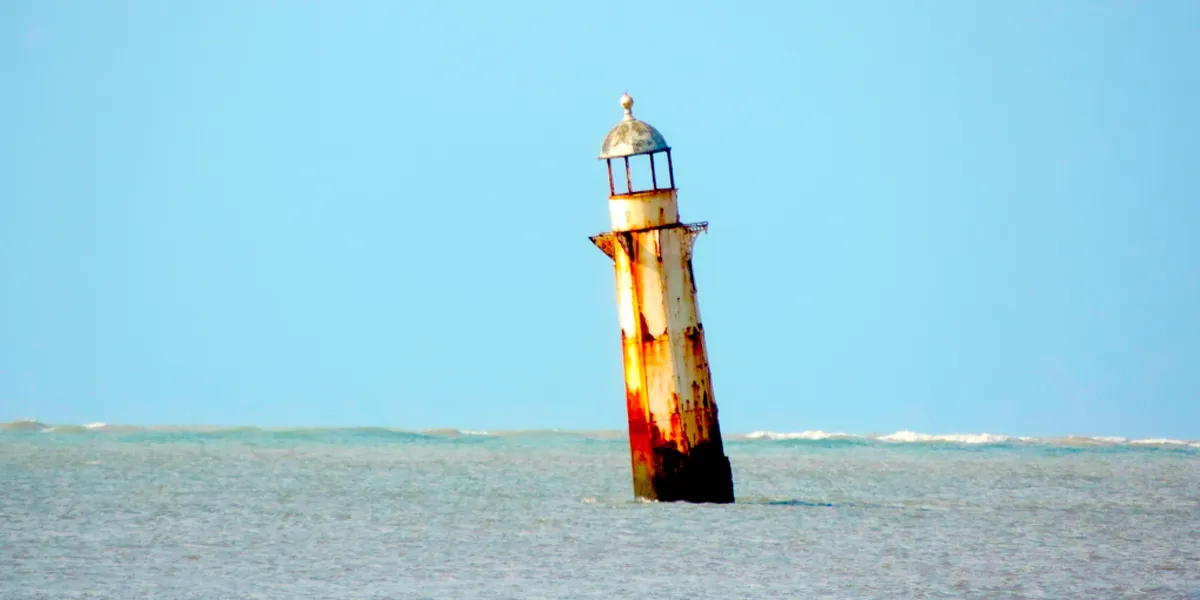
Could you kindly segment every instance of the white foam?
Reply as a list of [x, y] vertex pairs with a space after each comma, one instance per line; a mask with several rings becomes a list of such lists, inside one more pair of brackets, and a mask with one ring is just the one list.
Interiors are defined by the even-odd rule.
[[914, 432], [906, 430], [901, 430], [889, 435], [881, 436], [874, 438], [879, 441], [901, 443], [928, 442], [942, 442], [972, 444], [1004, 443], [1010, 440], [1009, 436], [985, 433], [977, 434], [956, 434], [934, 435]]
[[[735, 438], [749, 440], [778, 441], [862, 440], [884, 443], [1000, 444], [1007, 442], [1054, 445], [1117, 445], [1147, 447], [1161, 446], [1200, 449], [1200, 440], [1188, 440], [1169, 438], [1153, 438], [1133, 439], [1117, 436], [1102, 436], [1072, 435], [1049, 438], [982, 433], [966, 434], [932, 434], [903, 430], [883, 435], [860, 435], [819, 430], [807, 430], [796, 432], [782, 432], [759, 430]], [[47, 425], [32, 419], [21, 419], [7, 423], [0, 423], [0, 430], [26, 428], [39, 430], [43, 433], [72, 433], [84, 431], [126, 431], [153, 430], [208, 431], [228, 430], [233, 431], [260, 431], [254, 428], [220, 428], [200, 427], [144, 428], [121, 426], [111, 426], [103, 422], [96, 422], [79, 425]], [[524, 434], [563, 433], [556, 429], [511, 432], [507, 431], [494, 432], [477, 430], [435, 429], [421, 431], [429, 435], [464, 436], [504, 436]], [[370, 430], [401, 431], [384, 428], [364, 428]], [[619, 436], [620, 432], [611, 432], [614, 438]]]
[[1128, 442], [1131, 445], [1191, 445], [1187, 442], [1182, 440], [1163, 438], [1151, 438], [1149, 439], [1140, 439], [1132, 440]]
[[838, 432], [832, 433], [819, 430], [808, 430], [800, 432], [787, 432], [755, 431], [744, 436], [750, 440], [813, 440], [836, 439], [868, 439], [879, 442], [892, 443], [944, 443], [967, 444], [999, 444], [1015, 441], [1038, 444], [1100, 444], [1154, 446], [1184, 446], [1192, 448], [1200, 448], [1200, 441], [1194, 441], [1165, 438], [1129, 439], [1118, 436], [1095, 436], [1069, 435], [1063, 438], [1045, 438], [985, 433], [963, 434], [932, 434], [916, 432], [909, 430], [900, 430], [890, 434], [862, 436]]
[[911, 442], [932, 441], [933, 435], [917, 433], [907, 430], [902, 430], [891, 434], [875, 438], [880, 441], [893, 442]]
[[1010, 440], [1009, 436], [997, 434], [982, 433], [980, 434], [957, 434], [942, 436], [935, 436], [938, 441], [957, 442], [971, 444], [981, 444], [1004, 443]]
[[802, 432], [787, 432], [783, 433], [764, 431], [756, 431], [746, 435], [747, 439], [788, 440], [821, 440], [833, 438], [844, 438], [855, 437], [844, 433], [830, 433], [819, 430], [807, 430]]

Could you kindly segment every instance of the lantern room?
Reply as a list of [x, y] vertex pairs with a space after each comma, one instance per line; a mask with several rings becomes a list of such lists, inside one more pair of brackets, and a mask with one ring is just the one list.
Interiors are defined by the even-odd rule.
[[[624, 113], [624, 119], [608, 133], [604, 140], [599, 158], [607, 163], [611, 197], [655, 191], [675, 189], [671, 151], [664, 138], [653, 126], [634, 118], [632, 114], [633, 100], [627, 93], [620, 98]], [[617, 170], [614, 175], [614, 165]]]

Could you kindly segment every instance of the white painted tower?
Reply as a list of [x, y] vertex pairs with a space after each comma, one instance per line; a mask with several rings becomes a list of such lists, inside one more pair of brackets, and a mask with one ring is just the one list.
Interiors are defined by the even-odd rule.
[[[731, 470], [723, 448], [692, 267], [692, 249], [697, 236], [707, 229], [707, 223], [680, 223], [670, 146], [656, 129], [632, 116], [633, 99], [626, 93], [621, 100], [625, 117], [605, 138], [599, 158], [607, 162], [610, 186], [609, 207], [612, 231], [593, 236], [592, 241], [614, 261], [618, 308], [621, 328], [634, 490], [637, 497], [667, 501], [732, 502], [734, 498]], [[650, 189], [636, 189], [634, 175], [643, 176], [648, 169]], [[614, 161], [624, 173], [619, 187], [613, 171]]]

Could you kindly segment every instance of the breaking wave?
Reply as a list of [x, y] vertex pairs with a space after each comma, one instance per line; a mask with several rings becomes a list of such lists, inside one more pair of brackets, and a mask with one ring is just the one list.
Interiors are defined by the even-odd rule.
[[838, 439], [852, 439], [858, 437], [844, 433], [830, 433], [819, 430], [808, 430], [803, 432], [791, 433], [780, 433], [765, 431], [758, 431], [747, 434], [744, 437], [749, 440], [761, 439], [768, 440], [815, 440]]
[[1187, 446], [1200, 447], [1200, 442], [1191, 442], [1182, 440], [1162, 438], [1152, 438], [1150, 439], [1138, 439], [1129, 441], [1128, 444], [1133, 445], [1151, 445], [1174, 446]]
[[[96, 422], [79, 425], [51, 425], [31, 418], [0, 423], [0, 432], [92, 435], [111, 434], [132, 434], [142, 437], [171, 439], [181, 436], [198, 436], [202, 438], [241, 439], [251, 442], [257, 439], [327, 441], [356, 441], [368, 443], [445, 440], [460, 443], [472, 443], [498, 439], [522, 440], [532, 443], [551, 440], [601, 442], [627, 440], [626, 432], [617, 430], [570, 430], [548, 429], [490, 431], [447, 428], [409, 430], [384, 427], [311, 427], [277, 428], [204, 426], [129, 426]], [[887, 434], [855, 434], [817, 430], [794, 432], [778, 432], [762, 430], [743, 434], [725, 434], [726, 443], [762, 443], [785, 442], [804, 445], [901, 445], [905, 444], [982, 445], [1036, 445], [1070, 447], [1107, 447], [1200, 449], [1200, 441], [1169, 438], [1129, 438], [1114, 436], [1094, 436], [1032, 437], [985, 433], [955, 434], [931, 434], [902, 430]]]
[[0, 422], [0, 432], [26, 432], [50, 434], [134, 434], [164, 439], [183, 436], [193, 436], [204, 438], [238, 439], [272, 438], [282, 440], [334, 440], [341, 439], [380, 440], [455, 440], [467, 442], [501, 438], [610, 440], [625, 439], [625, 432], [613, 430], [580, 431], [552, 429], [520, 430], [499, 430], [491, 431], [453, 428], [407, 429], [383, 427], [272, 427], [199, 425], [195, 426], [141, 426], [119, 425], [97, 422], [82, 424], [48, 424], [31, 418], [8, 422]]
[[831, 433], [819, 430], [809, 430], [795, 433], [783, 432], [757, 431], [740, 436], [736, 435], [727, 436], [731, 439], [777, 441], [812, 441], [841, 440], [885, 444], [911, 444], [930, 443], [976, 445], [992, 445], [1021, 444], [1067, 446], [1128, 446], [1200, 448], [1200, 441], [1163, 438], [1130, 439], [1116, 436], [1088, 436], [1070, 435], [1062, 437], [1047, 437], [1043, 438], [985, 433], [965, 434], [929, 434], [903, 430], [888, 434], [874, 434], [858, 435], [842, 433]]
[[20, 431], [24, 430], [35, 431], [45, 430], [49, 426], [34, 419], [22, 419], [16, 421], [0, 423], [0, 431], [7, 430], [13, 430]]

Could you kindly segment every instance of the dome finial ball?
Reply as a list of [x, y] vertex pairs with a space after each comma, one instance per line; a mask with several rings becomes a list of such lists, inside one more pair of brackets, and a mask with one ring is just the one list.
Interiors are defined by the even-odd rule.
[[606, 136], [601, 148], [600, 159], [620, 158], [654, 153], [669, 150], [669, 146], [658, 131], [648, 124], [633, 117], [632, 112], [633, 98], [626, 92], [621, 98], [620, 102], [624, 110], [624, 118]]

